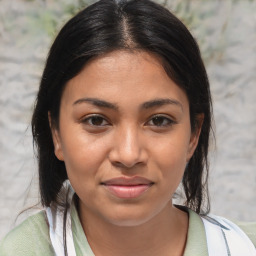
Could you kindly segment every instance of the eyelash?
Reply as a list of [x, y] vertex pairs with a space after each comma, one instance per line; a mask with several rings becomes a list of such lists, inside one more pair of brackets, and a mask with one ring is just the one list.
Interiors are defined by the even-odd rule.
[[[174, 120], [169, 117], [167, 117], [164, 115], [157, 114], [157, 115], [152, 116], [146, 124], [149, 124], [149, 125], [150, 126], [159, 127], [157, 128], [169, 127], [176, 123]], [[150, 124], [149, 123], [155, 119], [155, 120], [160, 119], [162, 119], [163, 123], [165, 122], [165, 124], [158, 125], [154, 124]]]
[[[170, 118], [163, 115], [158, 114], [151, 117], [150, 118], [145, 124], [149, 126], [157, 127], [160, 128], [167, 127], [171, 126], [176, 123], [175, 121]], [[111, 125], [111, 124], [105, 117], [98, 114], [94, 114], [89, 116], [88, 116], [82, 120], [82, 123], [87, 124], [93, 127], [105, 127]], [[160, 125], [154, 124], [155, 123], [150, 124], [150, 122], [157, 121], [157, 119], [162, 121]], [[94, 120], [95, 121], [101, 121], [101, 124], [93, 124], [93, 117], [94, 118], [99, 120]], [[105, 121], [105, 124], [102, 124], [102, 122], [104, 123]]]
[[[95, 114], [88, 116], [82, 120], [82, 123], [87, 124], [93, 127], [104, 127], [108, 125], [110, 125], [110, 124], [105, 117], [98, 114]], [[97, 125], [96, 123], [96, 125], [91, 122], [93, 119], [93, 118], [97, 119], [97, 118], [104, 122], [106, 122], [106, 124], [102, 125]]]

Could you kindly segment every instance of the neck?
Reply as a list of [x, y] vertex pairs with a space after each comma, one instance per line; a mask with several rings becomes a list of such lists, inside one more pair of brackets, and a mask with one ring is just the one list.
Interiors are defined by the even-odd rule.
[[131, 255], [145, 256], [158, 255], [167, 255], [178, 256], [183, 255], [184, 249], [185, 248], [188, 225], [188, 217], [186, 213], [174, 207], [170, 203], [158, 214], [148, 221], [142, 224], [134, 226], [124, 226], [116, 225], [106, 221], [92, 213], [87, 209], [79, 208], [79, 213], [82, 225], [88, 241], [95, 255], [113, 256], [120, 255], [126, 256]]

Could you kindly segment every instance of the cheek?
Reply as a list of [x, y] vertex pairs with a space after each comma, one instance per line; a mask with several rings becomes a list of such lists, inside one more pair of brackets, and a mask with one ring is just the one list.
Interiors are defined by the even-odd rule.
[[[74, 140], [65, 148], [64, 156], [67, 173], [70, 182], [72, 186], [78, 195], [83, 201], [89, 203], [90, 199], [95, 197], [94, 193], [95, 187], [100, 183], [101, 175], [99, 171], [104, 163], [105, 158], [104, 157], [105, 155], [99, 142], [90, 143], [90, 140], [84, 138], [83, 142]], [[72, 142], [72, 148], [70, 145]]]
[[157, 157], [160, 161], [162, 163], [167, 165], [168, 166], [172, 166], [179, 165], [182, 163], [186, 162], [186, 159], [188, 151], [188, 147], [189, 145], [188, 140], [184, 140], [175, 138], [170, 140], [166, 139], [159, 143], [158, 147], [154, 147], [155, 154], [159, 156]]
[[182, 177], [185, 169], [187, 156], [188, 145], [190, 140], [183, 136], [184, 137], [178, 137], [178, 139], [172, 139], [168, 140], [166, 139], [163, 141], [159, 141], [159, 143], [155, 143], [154, 152], [157, 168], [161, 170], [161, 174], [164, 181], [167, 183], [171, 181], [176, 184], [179, 184], [180, 180]]
[[104, 140], [100, 139], [96, 139], [89, 135], [86, 135], [85, 132], [78, 131], [74, 132], [75, 136], [65, 136], [63, 140], [62, 146], [64, 158], [65, 163], [67, 171], [69, 177], [74, 176], [79, 180], [82, 176], [86, 176], [95, 175], [99, 167], [105, 159], [106, 153], [106, 147], [104, 147]]

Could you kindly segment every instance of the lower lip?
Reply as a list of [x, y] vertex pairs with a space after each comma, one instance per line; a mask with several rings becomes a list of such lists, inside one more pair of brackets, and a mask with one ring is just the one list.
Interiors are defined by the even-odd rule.
[[132, 185], [128, 186], [120, 185], [104, 185], [110, 193], [120, 198], [128, 199], [131, 198], [136, 198], [138, 197], [147, 191], [151, 186], [151, 184], [145, 184], [141, 185]]

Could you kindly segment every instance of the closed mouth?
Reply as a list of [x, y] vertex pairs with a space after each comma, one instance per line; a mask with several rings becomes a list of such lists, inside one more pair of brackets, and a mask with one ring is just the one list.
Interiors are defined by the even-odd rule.
[[127, 199], [130, 198], [136, 198], [140, 196], [146, 192], [146, 191], [155, 183], [143, 177], [139, 177], [135, 176], [137, 177], [120, 177], [112, 179], [106, 181], [101, 183], [110, 193], [119, 198]]

